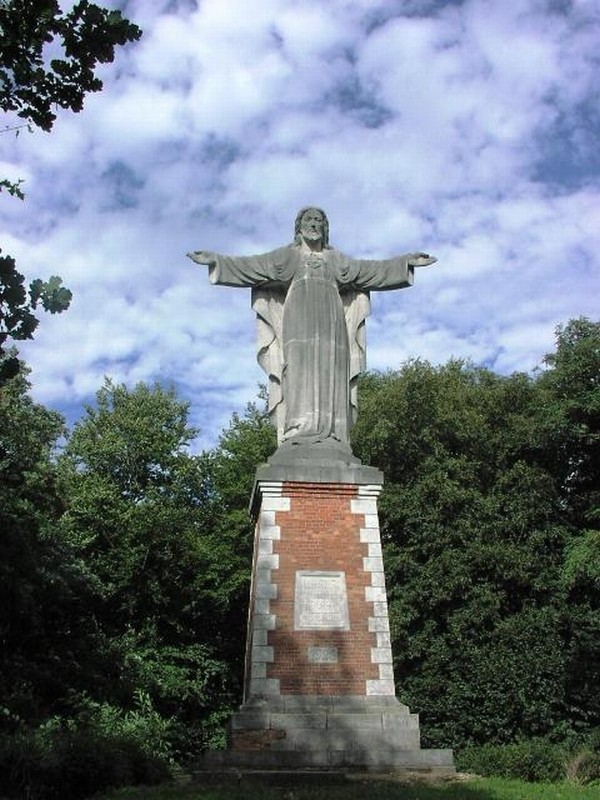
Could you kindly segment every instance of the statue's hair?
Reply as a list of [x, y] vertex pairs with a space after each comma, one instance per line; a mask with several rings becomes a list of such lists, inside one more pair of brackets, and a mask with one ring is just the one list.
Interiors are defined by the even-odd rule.
[[301, 244], [300, 228], [303, 215], [308, 211], [314, 210], [322, 214], [324, 223], [323, 228], [323, 248], [330, 249], [329, 240], [329, 222], [326, 213], [321, 208], [313, 206], [308, 206], [301, 208], [296, 217], [294, 235], [294, 244], [297, 245]]

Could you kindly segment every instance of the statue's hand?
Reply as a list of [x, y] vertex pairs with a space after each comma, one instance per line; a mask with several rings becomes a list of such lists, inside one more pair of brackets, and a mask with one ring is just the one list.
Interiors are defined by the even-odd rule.
[[425, 253], [420, 252], [418, 253], [412, 253], [408, 255], [408, 263], [410, 266], [417, 267], [427, 266], [433, 264], [438, 260], [436, 258]]
[[210, 251], [195, 251], [187, 253], [187, 255], [190, 259], [197, 263], [209, 266], [213, 266], [216, 262], [216, 254]]

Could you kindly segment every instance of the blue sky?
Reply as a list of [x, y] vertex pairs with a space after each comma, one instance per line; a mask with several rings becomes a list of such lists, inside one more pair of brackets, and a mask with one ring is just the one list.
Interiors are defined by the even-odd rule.
[[145, 31], [140, 41], [118, 52], [114, 63], [103, 68], [104, 91], [88, 98], [80, 115], [60, 114], [51, 134], [3, 134], [0, 174], [25, 179], [26, 203], [0, 194], [2, 245], [29, 277], [60, 274], [75, 294], [71, 309], [61, 316], [43, 318], [35, 340], [21, 349], [31, 366], [34, 398], [75, 418], [107, 376], [131, 386], [140, 380], [174, 382], [202, 432], [198, 446], [212, 445], [233, 412], [252, 400], [263, 377], [255, 360], [255, 325], [248, 291], [209, 286], [206, 270], [184, 258], [187, 251], [198, 248], [238, 254], [262, 252], [291, 241], [295, 211], [310, 203], [328, 211], [332, 244], [352, 256], [382, 258], [420, 249], [435, 254], [439, 264], [418, 271], [412, 289], [375, 294], [368, 329], [368, 367], [393, 370], [413, 356], [444, 364], [450, 357], [469, 359], [503, 373], [534, 369], [554, 344], [554, 327], [582, 314], [597, 319], [600, 293], [600, 7], [596, 0], [466, 0], [462, 2], [350, 0], [135, 0], [115, 4]]

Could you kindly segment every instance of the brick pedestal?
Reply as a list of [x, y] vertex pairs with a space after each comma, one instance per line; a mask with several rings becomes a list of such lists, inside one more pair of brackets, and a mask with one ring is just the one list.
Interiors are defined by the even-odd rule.
[[[420, 750], [419, 718], [395, 698], [388, 614], [377, 508], [382, 483], [326, 482], [321, 474], [311, 483], [305, 470], [302, 481], [261, 479], [259, 472], [255, 493], [256, 525], [247, 645], [244, 704], [230, 722], [230, 750], [206, 755], [205, 764], [216, 768], [275, 769], [334, 768], [407, 770], [414, 769], [446, 774], [455, 771], [450, 750]], [[363, 468], [370, 478], [379, 474], [370, 468], [352, 467], [354, 476]]]
[[380, 485], [264, 482], [258, 484], [260, 510], [257, 522], [250, 609], [246, 669], [245, 700], [278, 698], [283, 695], [322, 696], [394, 696], [392, 660], [377, 507]]

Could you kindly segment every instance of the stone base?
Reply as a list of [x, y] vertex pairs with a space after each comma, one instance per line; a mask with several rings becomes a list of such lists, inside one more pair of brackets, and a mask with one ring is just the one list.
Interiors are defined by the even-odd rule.
[[363, 751], [247, 751], [224, 750], [220, 751], [205, 751], [194, 766], [193, 773], [198, 779], [203, 773], [220, 779], [232, 772], [238, 777], [268, 773], [284, 775], [287, 780], [295, 776], [297, 782], [305, 775], [316, 772], [321, 775], [336, 774], [341, 777], [346, 773], [374, 773], [404, 775], [418, 773], [439, 778], [451, 777], [456, 774], [451, 750], [422, 749], [411, 751], [376, 751], [372, 749]]
[[289, 443], [280, 446], [267, 463], [259, 466], [256, 471], [255, 485], [250, 505], [251, 510], [256, 508], [257, 502], [256, 493], [258, 485], [262, 482], [301, 482], [360, 485], [383, 483], [383, 475], [381, 471], [371, 466], [363, 465], [359, 459], [354, 456], [348, 448], [329, 442], [307, 445], [296, 445]]
[[300, 447], [283, 446], [265, 467], [258, 468], [253, 504], [256, 525], [246, 660], [244, 703], [230, 721], [229, 750], [205, 753], [197, 767], [206, 774], [245, 773], [299, 774], [305, 770], [339, 774], [420, 772], [441, 777], [455, 774], [451, 750], [421, 750], [418, 717], [395, 698], [391, 642], [377, 506], [382, 474], [350, 457], [344, 462], [329, 445], [316, 448], [310, 460]]
[[438, 775], [452, 775], [455, 771], [451, 750], [420, 750], [418, 717], [395, 698], [352, 696], [283, 696], [276, 700], [254, 701], [243, 706], [232, 718], [230, 724], [230, 750], [206, 752], [198, 766], [202, 769], [222, 770], [232, 768], [247, 770], [267, 770], [342, 769], [354, 771], [422, 771]]

